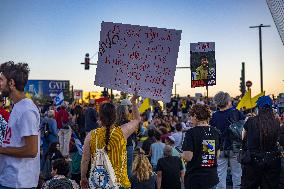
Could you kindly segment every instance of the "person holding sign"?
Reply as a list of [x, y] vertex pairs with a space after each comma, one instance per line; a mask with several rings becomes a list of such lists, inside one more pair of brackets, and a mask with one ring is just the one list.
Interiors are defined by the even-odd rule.
[[209, 64], [208, 60], [206, 56], [202, 56], [200, 57], [200, 61], [201, 65], [200, 66], [196, 68], [196, 80], [207, 80], [208, 78], [208, 72]]
[[127, 171], [127, 162], [126, 145], [128, 137], [138, 129], [139, 124], [141, 120], [137, 104], [138, 95], [134, 95], [131, 100], [132, 105], [133, 109], [134, 119], [126, 123], [121, 126], [115, 126], [116, 116], [116, 110], [115, 106], [111, 103], [102, 103], [100, 107], [100, 112], [99, 116], [101, 127], [91, 131], [87, 136], [84, 143], [84, 148], [81, 165], [81, 189], [89, 188], [88, 184], [87, 173], [88, 167], [90, 160], [94, 158], [96, 150], [104, 148], [108, 156], [113, 168], [116, 179], [122, 189], [131, 187], [131, 184], [128, 178]]

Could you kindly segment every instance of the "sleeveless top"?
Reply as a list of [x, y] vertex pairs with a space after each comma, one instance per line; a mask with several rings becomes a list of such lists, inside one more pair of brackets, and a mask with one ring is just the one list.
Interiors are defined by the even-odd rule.
[[[121, 184], [122, 187], [129, 188], [131, 187], [131, 184], [128, 178], [127, 171], [127, 164], [126, 141], [124, 137], [123, 133], [120, 127], [112, 127], [110, 130], [111, 136], [109, 142], [108, 149], [110, 149], [111, 150], [107, 152], [108, 155], [114, 170], [117, 180], [117, 182]], [[96, 137], [98, 137], [98, 142], [97, 147], [100, 149], [105, 147], [105, 134], [106, 130], [103, 126], [103, 128], [97, 128], [96, 130], [92, 130], [91, 132], [90, 143], [90, 153], [92, 157], [92, 162], [93, 160], [96, 149]]]

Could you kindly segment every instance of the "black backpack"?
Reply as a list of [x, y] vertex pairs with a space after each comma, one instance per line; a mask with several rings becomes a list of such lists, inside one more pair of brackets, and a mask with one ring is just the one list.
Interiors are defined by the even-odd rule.
[[239, 114], [238, 110], [234, 110], [231, 115], [229, 119], [230, 124], [228, 129], [229, 137], [232, 143], [232, 149], [234, 152], [238, 152], [241, 147], [242, 143], [242, 133], [245, 122], [245, 120], [240, 120], [239, 115]]

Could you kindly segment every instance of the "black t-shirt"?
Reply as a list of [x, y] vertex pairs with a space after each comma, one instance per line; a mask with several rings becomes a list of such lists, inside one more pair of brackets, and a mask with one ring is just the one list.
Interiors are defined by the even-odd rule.
[[193, 157], [191, 161], [187, 163], [186, 172], [186, 177], [185, 182], [186, 188], [194, 189], [195, 188], [199, 189], [208, 188], [214, 186], [219, 182], [217, 172], [217, 152], [220, 148], [220, 132], [216, 128], [212, 127], [201, 126], [197, 126], [187, 131], [184, 140], [182, 149], [185, 151], [189, 151], [193, 152]]
[[177, 189], [181, 188], [180, 173], [183, 169], [183, 167], [182, 162], [180, 158], [175, 156], [169, 156], [171, 157], [167, 157], [161, 158], [159, 159], [157, 165], [157, 171], [161, 171], [162, 173], [162, 180], [161, 187], [164, 189]]
[[154, 174], [148, 179], [150, 180], [139, 182], [137, 178], [135, 178], [137, 177], [133, 175], [130, 179], [131, 183], [131, 189], [155, 189], [156, 177], [156, 175]]
[[[259, 125], [258, 116], [254, 116], [256, 117], [250, 117], [246, 122], [244, 126], [244, 128], [247, 132], [247, 146], [250, 151], [258, 151], [262, 150], [260, 144], [260, 132]], [[270, 139], [269, 141], [270, 142], [265, 145], [263, 150], [268, 151], [276, 151], [277, 149], [277, 142], [279, 138], [280, 134], [280, 122], [278, 125], [276, 120], [274, 120], [275, 125], [271, 125], [271, 128], [273, 128], [276, 134], [277, 133], [279, 134], [275, 136], [276, 137]], [[273, 120], [269, 120], [271, 121], [272, 124], [273, 122]]]

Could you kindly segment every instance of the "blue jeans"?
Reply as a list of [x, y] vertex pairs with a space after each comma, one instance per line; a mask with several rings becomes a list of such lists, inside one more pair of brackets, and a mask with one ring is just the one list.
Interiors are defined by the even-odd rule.
[[133, 157], [134, 147], [132, 146], [128, 146], [126, 147], [127, 151], [127, 171], [128, 177], [129, 179], [132, 175], [132, 169]]
[[[15, 189], [13, 188], [2, 186], [0, 185], [0, 189]], [[31, 187], [33, 188], [29, 188], [32, 189], [36, 189], [36, 187]], [[24, 188], [23, 187], [23, 189], [24, 189]]]
[[220, 156], [217, 160], [218, 165], [217, 169], [219, 180], [220, 181], [217, 186], [216, 189], [226, 189], [226, 180], [227, 176], [228, 164], [230, 165], [232, 177], [233, 185], [233, 189], [240, 189], [241, 182], [241, 178], [242, 172], [241, 165], [237, 160], [237, 156], [238, 154], [231, 151], [229, 153], [229, 157], [224, 157], [224, 153], [222, 150]]

